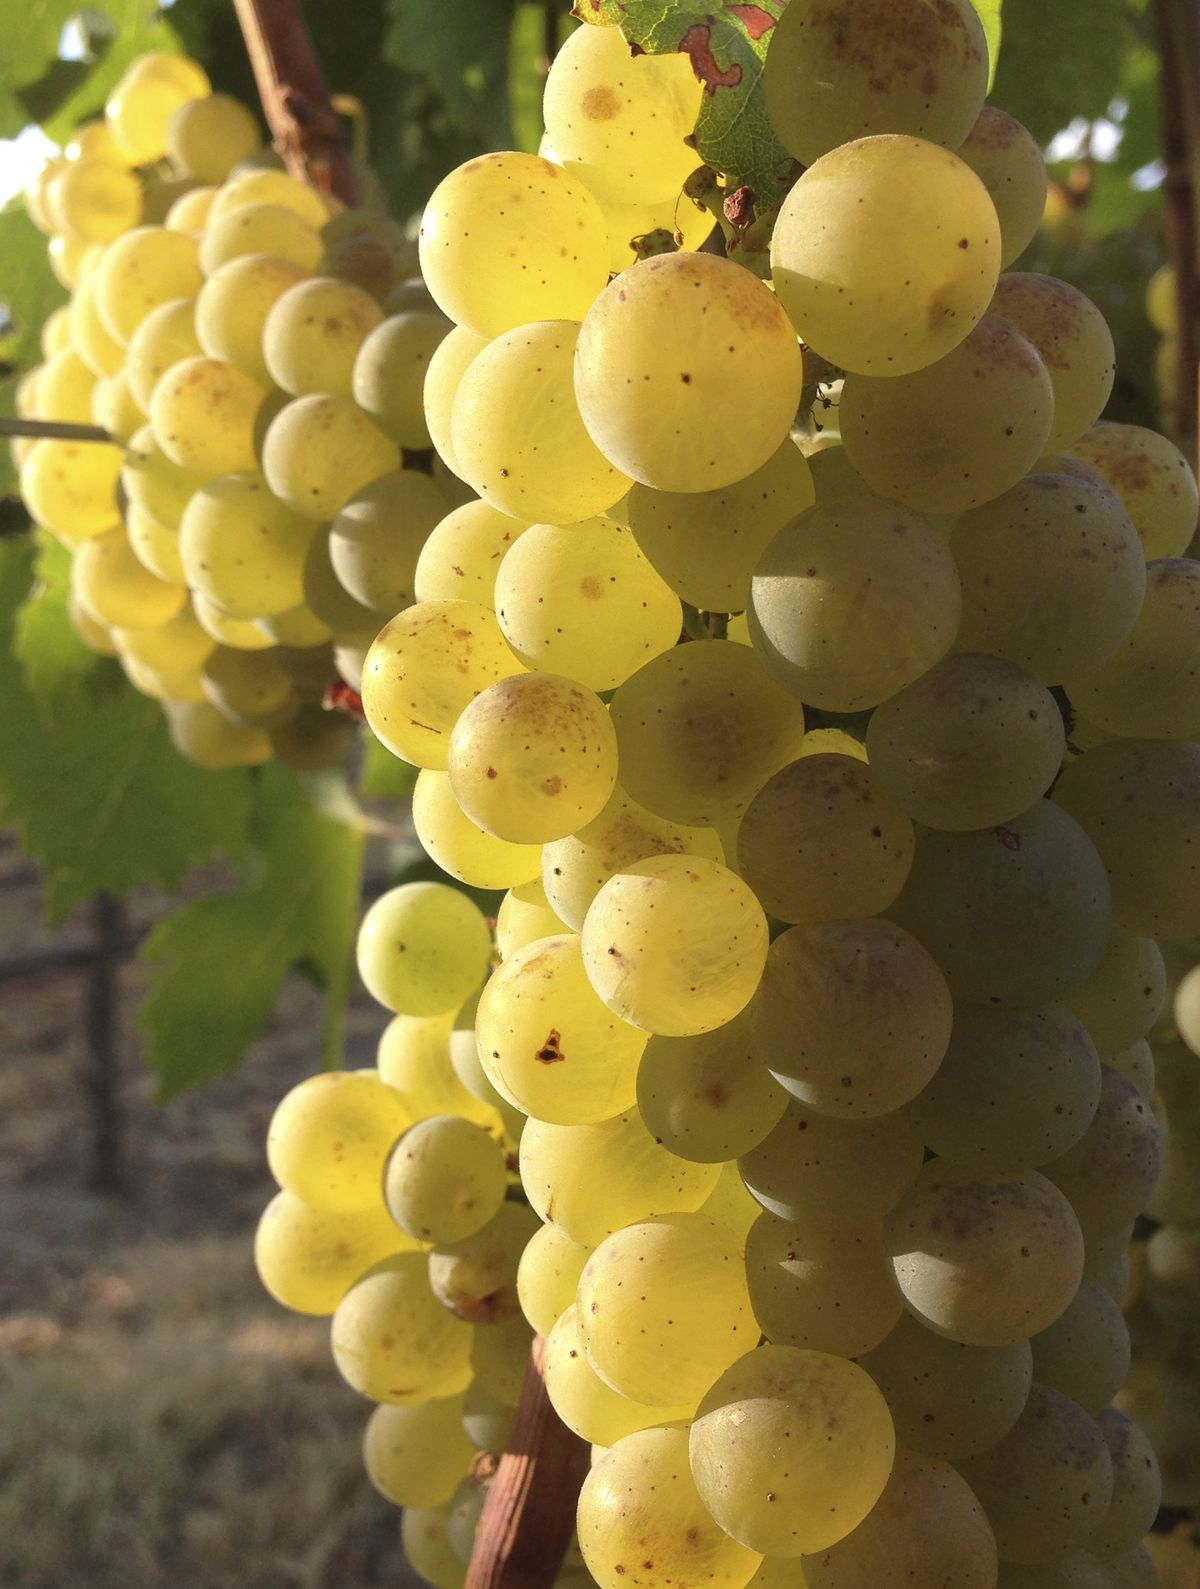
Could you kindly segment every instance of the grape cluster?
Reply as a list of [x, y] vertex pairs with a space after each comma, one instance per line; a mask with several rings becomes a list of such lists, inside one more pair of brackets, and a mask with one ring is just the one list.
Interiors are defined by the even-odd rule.
[[[969, 0], [790, 0], [766, 55], [766, 105], [800, 171], [778, 207], [765, 282], [733, 233], [727, 256], [690, 245], [691, 132], [702, 92], [685, 57], [633, 54], [615, 28], [580, 27], [550, 69], [543, 153], [494, 152], [461, 165], [434, 191], [420, 227], [420, 270], [453, 327], [431, 358], [423, 392], [429, 436], [473, 496], [436, 525], [418, 556], [412, 594], [366, 649], [360, 684], [368, 724], [392, 753], [419, 768], [413, 811], [421, 843], [449, 876], [506, 892], [472, 1029], [450, 1038], [455, 1067], [503, 1118], [536, 1228], [516, 1260], [516, 1294], [527, 1324], [546, 1338], [545, 1388], [562, 1421], [597, 1449], [576, 1519], [585, 1574], [604, 1589], [701, 1584], [795, 1589], [1128, 1589], [1156, 1581], [1144, 1544], [1162, 1484], [1147, 1435], [1112, 1403], [1129, 1370], [1130, 1231], [1156, 1190], [1163, 1150], [1150, 1033], [1165, 1001], [1164, 941], [1200, 935], [1200, 677], [1196, 662], [1196, 482], [1179, 451], [1151, 432], [1101, 421], [1114, 377], [1112, 339], [1096, 306], [1063, 281], [1013, 270], [1041, 217], [1046, 177], [1037, 145], [1013, 119], [985, 105], [987, 46]], [[440, 1230], [503, 1194], [482, 1135], [425, 1119], [373, 1166], [398, 1227], [431, 1254], [386, 1260], [346, 1293], [343, 1371], [376, 1362], [360, 1318], [417, 1354]], [[398, 1018], [449, 1022], [486, 958], [476, 926], [375, 905], [359, 942], [363, 979]], [[457, 1350], [359, 1384], [370, 1394], [416, 1395], [449, 1426], [472, 1367], [465, 1335]], [[440, 1542], [468, 1513], [445, 1501], [427, 1536]], [[416, 1464], [427, 1446], [415, 1424], [397, 1445]], [[440, 1586], [450, 1556], [412, 1558]], [[655, 249], [623, 240], [653, 222]], [[432, 1307], [431, 1340], [454, 1330]]]
[[71, 616], [79, 635], [96, 651], [117, 656], [134, 687], [163, 703], [178, 750], [204, 767], [254, 764], [272, 756], [300, 769], [327, 766], [343, 757], [352, 728], [347, 717], [321, 710], [327, 687], [341, 671], [357, 677], [360, 654], [385, 618], [410, 598], [416, 556], [428, 532], [464, 494], [432, 454], [420, 399], [425, 367], [449, 327], [416, 276], [415, 248], [401, 227], [376, 210], [350, 208], [285, 174], [244, 105], [211, 89], [200, 66], [177, 55], [148, 55], [135, 62], [113, 92], [103, 120], [83, 125], [61, 157], [49, 161], [27, 196], [29, 214], [50, 237], [50, 263], [73, 296], [44, 327], [45, 360], [22, 381], [17, 403], [23, 417], [103, 427], [110, 440], [51, 438], [16, 442], [21, 491], [31, 516], [71, 550]]

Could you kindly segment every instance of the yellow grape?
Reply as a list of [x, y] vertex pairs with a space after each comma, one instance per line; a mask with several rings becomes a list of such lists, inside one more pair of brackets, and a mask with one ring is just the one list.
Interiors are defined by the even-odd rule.
[[153, 628], [114, 630], [114, 637], [119, 643], [123, 652], [147, 666], [159, 669], [191, 670], [203, 666], [215, 649], [215, 643], [196, 621], [189, 603], [185, 603], [173, 617]]
[[[1066, 1001], [1084, 1024], [1102, 1057], [1126, 1049], [1154, 1027], [1166, 1003], [1167, 980], [1163, 954], [1155, 940], [1114, 926], [1102, 958], [1092, 976], [1071, 990]], [[1176, 1025], [1184, 1030], [1176, 994]]]
[[579, 1278], [592, 1248], [576, 1242], [557, 1224], [542, 1224], [525, 1246], [518, 1265], [517, 1286], [522, 1310], [534, 1333], [548, 1335], [556, 1322], [574, 1302]]
[[95, 303], [109, 336], [126, 346], [140, 324], [154, 307], [177, 298], [194, 298], [202, 285], [195, 238], [157, 226], [141, 226], [120, 236], [107, 247], [95, 270]]
[[442, 340], [430, 358], [425, 377], [422, 397], [425, 422], [433, 445], [437, 453], [456, 475], [461, 475], [461, 468], [453, 449], [452, 426], [454, 400], [464, 376], [471, 363], [489, 344], [489, 339], [478, 335], [464, 326], [455, 326]]
[[407, 1405], [463, 1392], [470, 1380], [474, 1329], [442, 1306], [429, 1287], [427, 1258], [423, 1252], [408, 1252], [384, 1259], [352, 1286], [335, 1311], [330, 1331], [334, 1362], [353, 1389], [377, 1402], [393, 1405]]
[[996, 209], [1001, 231], [1001, 269], [1008, 269], [1032, 241], [1042, 223], [1048, 185], [1045, 163], [1038, 143], [1020, 122], [1000, 108], [985, 105], [965, 141], [957, 149], [958, 156], [974, 171], [986, 187]]
[[164, 52], [153, 52], [136, 57], [111, 92], [105, 106], [107, 127], [123, 157], [133, 165], [147, 165], [161, 159], [167, 151], [167, 128], [178, 107], [191, 100], [207, 97], [212, 92], [209, 80], [201, 65], [185, 56]]
[[334, 278], [318, 276], [287, 287], [268, 311], [263, 328], [263, 357], [274, 384], [296, 397], [321, 392], [349, 399], [352, 395], [352, 374], [361, 344], [382, 322], [382, 312], [374, 299], [360, 288]]
[[459, 1242], [479, 1231], [494, 1218], [503, 1203], [507, 1184], [505, 1149], [480, 1125], [460, 1117], [435, 1115], [412, 1124], [395, 1144], [383, 1173], [383, 1195], [390, 1213], [400, 1228], [416, 1239], [441, 1245]]
[[467, 817], [455, 799], [447, 773], [427, 768], [419, 772], [412, 796], [412, 824], [425, 851], [443, 871], [474, 888], [508, 888], [539, 876], [542, 852], [539, 846], [512, 844], [485, 831]]
[[431, 882], [415, 882], [394, 887], [371, 904], [360, 925], [356, 950], [359, 972], [373, 998], [390, 1010], [414, 1016], [435, 1016], [455, 1011], [480, 987], [491, 957], [491, 936], [481, 911], [465, 893], [448, 885]]
[[294, 691], [290, 676], [269, 652], [237, 650], [222, 645], [206, 659], [203, 667], [202, 684], [205, 698], [233, 721], [273, 725], [293, 707]]
[[464, 588], [424, 591], [417, 596], [417, 567], [434, 528], [443, 521], [448, 501], [435, 481], [420, 469], [402, 468], [369, 482], [346, 503], [331, 524], [329, 543], [330, 557], [339, 582], [355, 600], [389, 618], [419, 600], [434, 598], [482, 600], [473, 590]]
[[467, 599], [494, 608], [496, 577], [501, 561], [528, 525], [478, 499], [452, 509], [426, 534], [417, 557], [413, 588], [418, 600], [445, 599]]
[[583, 1440], [606, 1447], [639, 1430], [688, 1418], [693, 1408], [688, 1405], [670, 1407], [646, 1406], [614, 1390], [598, 1375], [588, 1360], [576, 1306], [572, 1302], [554, 1323], [547, 1336], [544, 1375], [547, 1395], [560, 1420]]
[[278, 1184], [314, 1208], [342, 1212], [377, 1207], [384, 1164], [395, 1142], [411, 1123], [400, 1096], [375, 1076], [333, 1070], [307, 1078], [286, 1094], [273, 1113], [267, 1136], [267, 1161]]
[[111, 334], [101, 315], [97, 301], [96, 276], [92, 275], [80, 284], [67, 308], [70, 344], [97, 377], [115, 375], [124, 367], [126, 356], [125, 346]]
[[199, 262], [204, 276], [210, 278], [233, 260], [249, 256], [266, 256], [289, 262], [309, 275], [318, 268], [322, 254], [322, 241], [316, 228], [293, 210], [277, 203], [255, 203], [220, 213], [214, 199], [199, 244]]
[[97, 381], [92, 396], [91, 419], [118, 442], [127, 443], [146, 422], [147, 416], [133, 398], [125, 374], [122, 372], [112, 377], [102, 377]]
[[319, 1316], [331, 1315], [353, 1283], [378, 1262], [415, 1244], [398, 1229], [380, 1200], [370, 1208], [345, 1212], [314, 1209], [290, 1192], [281, 1191], [270, 1201], [259, 1220], [254, 1243], [254, 1261], [261, 1283], [278, 1302], [295, 1312]]
[[211, 769], [260, 765], [272, 757], [272, 744], [267, 734], [256, 726], [233, 723], [206, 700], [172, 706], [168, 713], [168, 725], [172, 743], [183, 757], [197, 765]]
[[452, 327], [441, 314], [413, 312], [389, 317], [369, 332], [357, 352], [352, 371], [352, 394], [356, 402], [374, 419], [378, 426], [404, 448], [423, 449], [432, 444], [424, 413], [423, 392], [425, 376], [433, 354]]
[[1151, 1106], [1132, 1081], [1111, 1065], [1102, 1064], [1098, 1105], [1084, 1132], [1067, 1151], [1043, 1167], [1046, 1175], [1070, 1201], [1086, 1237], [1105, 1236], [1127, 1227], [1148, 1204], [1163, 1168], [1163, 1132]]
[[87, 610], [104, 623], [114, 627], [134, 629], [153, 628], [172, 618], [183, 606], [187, 596], [186, 587], [161, 580], [148, 570], [133, 552], [123, 526], [118, 526], [102, 535], [90, 538], [77, 549], [71, 565], [71, 588]]
[[37, 418], [71, 423], [90, 423], [92, 416], [92, 395], [97, 382], [95, 375], [77, 353], [70, 349], [50, 356], [38, 369], [36, 392]]
[[262, 469], [274, 494], [295, 511], [320, 523], [332, 520], [352, 497], [375, 479], [394, 472], [400, 465], [399, 450], [351, 400], [319, 392], [300, 397], [282, 407], [271, 420], [262, 443]]
[[214, 93], [205, 98], [185, 102], [173, 114], [166, 128], [166, 151], [174, 169], [202, 183], [221, 184], [240, 162], [256, 152], [262, 141], [256, 116], [243, 104], [228, 94]]
[[496, 946], [502, 960], [508, 960], [528, 944], [540, 939], [563, 934], [568, 929], [549, 902], [540, 879], [536, 878], [509, 888], [499, 906], [495, 927]]
[[203, 353], [235, 365], [266, 387], [272, 379], [262, 354], [263, 328], [272, 307], [289, 289], [308, 279], [307, 271], [293, 261], [262, 254], [237, 256], [210, 273], [201, 289], [194, 307], [195, 334]]
[[1146, 558], [1179, 557], [1185, 552], [1195, 532], [1200, 501], [1194, 474], [1184, 455], [1167, 437], [1136, 425], [1100, 422], [1071, 444], [1071, 456], [1095, 466], [1116, 493], [1138, 532]]
[[213, 205], [212, 219], [217, 220], [239, 209], [265, 204], [280, 206], [293, 212], [313, 228], [320, 229], [329, 218], [329, 209], [319, 189], [298, 180], [282, 170], [264, 169], [242, 170], [224, 183]]
[[303, 568], [316, 527], [276, 498], [261, 475], [246, 472], [210, 480], [189, 499], [180, 522], [180, 551], [189, 585], [230, 618], [246, 619], [289, 612], [303, 599]]
[[122, 453], [115, 445], [46, 439], [37, 441], [26, 454], [20, 470], [21, 495], [32, 517], [72, 547], [109, 532], [119, 523], [116, 490], [122, 466]]
[[1039, 351], [1050, 377], [1054, 401], [1053, 419], [1045, 451], [1067, 447], [1079, 439], [1099, 417], [1110, 397], [1115, 376], [1115, 353], [1112, 336], [1100, 309], [1078, 289], [1051, 276], [1028, 272], [1001, 275], [990, 309], [1017, 327]]

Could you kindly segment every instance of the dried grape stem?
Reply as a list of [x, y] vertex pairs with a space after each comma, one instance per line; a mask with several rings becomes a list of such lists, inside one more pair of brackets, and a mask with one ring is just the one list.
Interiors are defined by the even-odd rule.
[[331, 103], [328, 88], [297, 0], [233, 0], [266, 117], [275, 145], [293, 176], [331, 193], [353, 208], [359, 201], [358, 185], [344, 129]]
[[69, 441], [112, 442], [114, 438], [102, 426], [18, 417], [14, 418], [0, 418], [0, 438], [56, 439]]
[[1163, 138], [1165, 216], [1169, 256], [1175, 277], [1178, 317], [1178, 343], [1175, 382], [1176, 432], [1187, 447], [1200, 447], [1198, 375], [1197, 226], [1195, 180], [1200, 151], [1200, 11], [1195, 0], [1160, 0], [1157, 8]]
[[539, 1335], [534, 1341], [512, 1433], [491, 1484], [477, 1530], [464, 1589], [550, 1589], [558, 1573], [574, 1526], [577, 1495], [589, 1465], [589, 1447], [560, 1421], [548, 1399], [543, 1381], [545, 1342]]

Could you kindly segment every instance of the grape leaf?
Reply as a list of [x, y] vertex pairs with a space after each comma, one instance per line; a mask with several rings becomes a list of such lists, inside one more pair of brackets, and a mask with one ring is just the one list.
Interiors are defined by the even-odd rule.
[[987, 43], [989, 63], [988, 88], [989, 94], [996, 76], [1002, 37], [1002, 0], [971, 0], [974, 8], [979, 16]]
[[22, 0], [5, 8], [3, 53], [0, 57], [0, 91], [9, 93], [38, 79], [47, 67], [58, 55], [60, 39], [64, 25], [82, 9], [78, 0]]
[[1105, 114], [1120, 85], [1124, 55], [1134, 36], [1126, 16], [1124, 0], [1056, 0], [1049, 6], [1042, 0], [1004, 0], [1004, 46], [997, 73], [993, 100], [1023, 123], [1043, 145], [1076, 116], [1094, 118]]
[[619, 26], [626, 39], [650, 53], [662, 54], [680, 51], [687, 54], [704, 91], [694, 139], [700, 159], [724, 175], [730, 190], [748, 184], [768, 206], [791, 162], [787, 151], [776, 137], [767, 115], [762, 85], [762, 68], [770, 38], [786, 0], [763, 0], [758, 4], [701, 5], [692, 0], [577, 0], [575, 14], [588, 23]]
[[111, 660], [82, 655], [67, 618], [65, 582], [38, 582], [28, 536], [0, 541], [0, 635], [0, 817], [22, 828], [24, 847], [45, 865], [50, 918], [57, 921], [92, 892], [103, 889], [118, 894], [147, 881], [167, 890], [177, 887], [192, 867], [218, 853], [235, 856], [244, 850], [252, 784], [249, 772], [203, 772], [182, 760], [172, 746], [161, 706], [135, 693]]
[[300, 969], [326, 991], [324, 1042], [326, 1063], [340, 1063], [345, 1014], [353, 978], [352, 952], [360, 906], [362, 839], [355, 823], [315, 801], [300, 779], [274, 764], [261, 771], [251, 823], [254, 866], [242, 889], [188, 903], [154, 929], [139, 953], [153, 975], [136, 1020], [147, 1039], [145, 1058], [157, 1073], [159, 1098], [165, 1100], [212, 1077], [234, 1070], [268, 1021], [282, 981], [291, 969]]
[[484, 139], [500, 138], [500, 147], [509, 145], [507, 88], [508, 72], [508, 44], [514, 7], [513, 0], [462, 0], [455, 6], [453, 26], [447, 26], [444, 0], [390, 0], [390, 23], [384, 41], [384, 59], [407, 72], [422, 74], [439, 94], [451, 118], [463, 128], [478, 127]]
[[3, 263], [0, 279], [0, 322], [11, 322], [12, 332], [6, 337], [5, 362], [22, 371], [41, 360], [40, 339], [41, 329], [52, 310], [67, 300], [66, 291], [55, 278], [48, 262], [47, 239], [30, 220], [21, 201], [17, 200], [0, 212], [0, 259]]

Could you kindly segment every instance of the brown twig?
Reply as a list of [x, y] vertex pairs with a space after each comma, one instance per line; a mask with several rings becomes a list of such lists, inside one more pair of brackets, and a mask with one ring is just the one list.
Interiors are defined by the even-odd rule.
[[114, 438], [104, 428], [94, 425], [17, 417], [13, 418], [0, 418], [0, 438], [56, 439], [69, 441], [112, 442]]
[[1158, 0], [1157, 12], [1163, 140], [1165, 217], [1169, 258], [1174, 272], [1177, 299], [1178, 337], [1175, 383], [1175, 429], [1188, 448], [1199, 445], [1200, 397], [1198, 382], [1200, 343], [1198, 336], [1197, 249], [1195, 174], [1200, 147], [1200, 11], [1195, 0]]
[[513, 1430], [488, 1493], [479, 1523], [464, 1589], [550, 1589], [557, 1575], [574, 1526], [576, 1501], [589, 1461], [589, 1447], [561, 1423], [547, 1397], [543, 1377], [545, 1341], [535, 1337]]
[[359, 202], [358, 184], [344, 128], [330, 101], [330, 95], [297, 0], [233, 0], [266, 117], [276, 147], [293, 175], [336, 196], [351, 207]]

